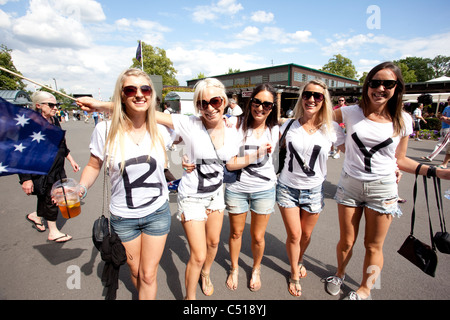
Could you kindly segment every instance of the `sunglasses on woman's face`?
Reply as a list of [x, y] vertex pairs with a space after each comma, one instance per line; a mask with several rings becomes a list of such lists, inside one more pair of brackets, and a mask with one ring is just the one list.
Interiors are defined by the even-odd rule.
[[387, 89], [391, 89], [395, 87], [397, 85], [398, 81], [394, 80], [370, 80], [368, 83], [369, 87], [375, 89], [381, 86], [382, 85]]
[[202, 110], [206, 110], [210, 104], [213, 108], [217, 109], [221, 107], [223, 103], [223, 101], [222, 97], [214, 97], [207, 101], [205, 100], [197, 101], [197, 105], [198, 109]]
[[274, 105], [274, 103], [273, 102], [265, 101], [263, 102], [256, 98], [252, 98], [251, 100], [252, 104], [258, 107], [262, 105], [264, 110], [267, 111], [273, 110], [272, 109]]
[[320, 102], [324, 100], [324, 96], [322, 93], [310, 91], [304, 91], [302, 94], [302, 99], [304, 100], [308, 100], [312, 97], [314, 97], [315, 102]]
[[61, 104], [57, 103], [43, 102], [40, 104], [45, 104], [49, 106], [50, 108], [59, 107], [60, 105]]
[[122, 89], [122, 90], [126, 97], [133, 97], [137, 95], [138, 89], [140, 89], [141, 93], [145, 96], [149, 96], [152, 94], [152, 90], [151, 86], [145, 85], [144, 85], [139, 88], [135, 86], [127, 86]]

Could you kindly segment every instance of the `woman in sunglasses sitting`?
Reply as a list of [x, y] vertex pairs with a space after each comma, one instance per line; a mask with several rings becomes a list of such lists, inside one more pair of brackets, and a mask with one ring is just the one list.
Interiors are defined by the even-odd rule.
[[[342, 172], [335, 197], [337, 201], [340, 227], [340, 239], [337, 245], [337, 273], [327, 278], [326, 291], [332, 295], [338, 295], [345, 276], [345, 269], [352, 255], [352, 249], [357, 237], [361, 218], [364, 214], [365, 224], [364, 245], [366, 249], [364, 258], [362, 282], [356, 291], [351, 291], [346, 298], [352, 300], [370, 299], [370, 291], [383, 266], [383, 244], [394, 216], [399, 217], [402, 213], [398, 204], [398, 190], [396, 174], [397, 167], [401, 170], [411, 173], [415, 173], [418, 163], [406, 157], [409, 136], [412, 132], [412, 120], [402, 109], [402, 98], [405, 88], [400, 68], [390, 62], [385, 62], [373, 68], [368, 74], [363, 86], [362, 99], [359, 105], [348, 106], [335, 110], [336, 121], [345, 123], [347, 132], [345, 139], [345, 148], [340, 148], [346, 153]], [[419, 175], [437, 176], [444, 179], [450, 179], [450, 170], [434, 169], [424, 165], [420, 169]]]
[[237, 172], [237, 181], [226, 184], [225, 195], [225, 201], [229, 215], [230, 225], [230, 233], [229, 242], [231, 262], [231, 269], [226, 283], [227, 289], [236, 290], [238, 285], [238, 263], [242, 240], [242, 234], [245, 228], [247, 213], [250, 209], [251, 215], [251, 248], [253, 255], [253, 268], [249, 287], [252, 292], [261, 289], [260, 266], [265, 247], [264, 235], [271, 214], [274, 210], [276, 176], [272, 159], [272, 152], [275, 148], [279, 137], [279, 131], [276, 106], [274, 102], [276, 98], [276, 92], [270, 84], [262, 84], [254, 89], [249, 103], [243, 114], [238, 118], [237, 127], [241, 140], [239, 154], [231, 159], [227, 164], [227, 169]]
[[111, 184], [110, 218], [111, 228], [119, 237], [126, 250], [127, 260], [133, 283], [139, 292], [139, 299], [155, 299], [157, 292], [157, 271], [164, 249], [171, 222], [171, 215], [168, 200], [168, 191], [164, 171], [166, 159], [165, 148], [170, 146], [172, 142], [166, 128], [162, 126], [157, 126], [155, 119], [156, 94], [154, 93], [151, 79], [146, 73], [138, 69], [129, 69], [119, 75], [111, 103], [97, 101], [91, 98], [80, 98], [77, 103], [84, 109], [91, 110], [96, 107], [112, 108], [112, 120], [100, 122], [95, 128], [91, 138], [89, 162], [83, 171], [80, 182], [86, 191], [93, 185], [103, 166], [107, 166]]
[[336, 139], [335, 129], [333, 127], [331, 102], [327, 87], [322, 81], [312, 80], [304, 86], [294, 109], [294, 119], [285, 122], [280, 129], [280, 135], [288, 129], [285, 139], [287, 151], [284, 166], [278, 179], [276, 199], [283, 218], [287, 234], [286, 246], [291, 268], [291, 274], [288, 285], [289, 294], [297, 297], [301, 295], [300, 278], [306, 277], [306, 270], [302, 262], [304, 254], [310, 242], [312, 233], [324, 205], [323, 183], [326, 178], [328, 153], [332, 144]]
[[218, 249], [223, 220], [223, 213], [225, 208], [223, 190], [223, 166], [232, 156], [238, 153], [236, 142], [238, 138], [236, 130], [225, 125], [223, 119], [224, 108], [228, 103], [224, 85], [216, 79], [207, 78], [197, 83], [195, 87], [194, 98], [194, 105], [200, 116], [172, 115], [157, 112], [157, 121], [174, 130], [185, 142], [185, 160], [192, 165], [186, 167], [178, 189], [178, 216], [181, 221], [186, 234], [190, 248], [190, 258], [186, 267], [185, 277], [186, 293], [186, 299], [195, 299], [198, 280], [201, 276], [201, 284], [203, 293], [208, 296], [213, 295], [214, 287], [210, 278], [210, 271]]

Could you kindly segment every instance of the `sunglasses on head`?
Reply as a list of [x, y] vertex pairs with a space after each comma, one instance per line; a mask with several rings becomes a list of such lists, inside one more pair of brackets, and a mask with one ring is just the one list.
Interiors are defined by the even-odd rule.
[[152, 94], [152, 90], [151, 86], [145, 85], [144, 85], [139, 88], [135, 86], [127, 86], [122, 89], [123, 93], [128, 97], [133, 97], [137, 95], [138, 89], [140, 89], [141, 93], [145, 96], [149, 96]]
[[310, 91], [304, 91], [302, 94], [302, 99], [304, 100], [308, 100], [312, 97], [314, 97], [315, 102], [320, 102], [324, 100], [324, 96], [322, 93]]
[[213, 108], [215, 108], [216, 109], [221, 107], [223, 103], [223, 101], [222, 97], [214, 97], [207, 101], [205, 100], [197, 101], [197, 105], [198, 109], [202, 110], [206, 110], [210, 104]]
[[256, 98], [252, 98], [251, 100], [252, 104], [253, 104], [258, 107], [262, 105], [264, 110], [269, 111], [273, 109], [274, 103], [273, 102], [265, 101], [263, 102]]
[[394, 80], [370, 80], [368, 83], [369, 87], [374, 89], [379, 87], [382, 85], [387, 89], [391, 89], [395, 87], [397, 85], [398, 81]]
[[50, 108], [59, 107], [60, 105], [60, 103], [53, 103], [47, 102], [43, 102], [40, 104], [45, 104], [49, 106]]

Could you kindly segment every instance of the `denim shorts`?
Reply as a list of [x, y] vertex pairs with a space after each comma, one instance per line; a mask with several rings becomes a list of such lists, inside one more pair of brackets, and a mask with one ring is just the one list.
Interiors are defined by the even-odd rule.
[[110, 221], [112, 229], [117, 233], [122, 242], [127, 242], [133, 240], [143, 233], [152, 236], [162, 236], [169, 233], [171, 224], [171, 214], [168, 201], [166, 201], [160, 208], [153, 213], [141, 218], [125, 218], [112, 214], [110, 216]]
[[223, 211], [225, 208], [223, 187], [220, 187], [217, 192], [212, 195], [205, 197], [199, 197], [183, 196], [179, 193], [177, 198], [178, 208], [178, 214], [177, 216], [180, 221], [183, 220], [181, 216], [184, 216], [184, 221], [194, 220], [197, 221], [206, 221], [208, 216], [207, 210], [214, 211], [218, 210]]
[[286, 208], [290, 208], [299, 207], [304, 210], [310, 213], [320, 213], [324, 207], [323, 185], [322, 184], [316, 187], [309, 189], [300, 189], [292, 188], [283, 184], [279, 182], [277, 185], [276, 200], [279, 206]]
[[340, 204], [352, 207], [366, 207], [383, 214], [390, 214], [394, 216], [400, 217], [402, 214], [398, 204], [398, 187], [395, 175], [378, 180], [370, 181], [361, 181], [350, 176], [346, 172], [342, 171], [334, 199]]
[[251, 193], [247, 193], [241, 192], [237, 193], [230, 191], [227, 188], [225, 191], [225, 199], [226, 207], [229, 213], [235, 214], [246, 213], [249, 209], [253, 212], [257, 214], [261, 214], [265, 215], [270, 214], [274, 212], [275, 201], [276, 197], [276, 188], [274, 185], [271, 189], [263, 191]]

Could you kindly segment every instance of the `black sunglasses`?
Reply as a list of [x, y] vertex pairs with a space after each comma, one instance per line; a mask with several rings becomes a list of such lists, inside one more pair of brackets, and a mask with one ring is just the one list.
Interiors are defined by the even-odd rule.
[[62, 104], [59, 103], [57, 103], [55, 104], [56, 103], [43, 102], [39, 104], [45, 104], [49, 106], [51, 108], [58, 107]]
[[387, 89], [391, 89], [395, 87], [397, 85], [398, 81], [394, 80], [370, 80], [368, 83], [369, 87], [374, 89], [379, 87], [382, 85]]
[[214, 97], [207, 101], [205, 100], [197, 101], [197, 108], [201, 110], [206, 110], [210, 104], [213, 108], [215, 108], [216, 109], [221, 107], [223, 103], [223, 101], [222, 97]]
[[149, 96], [152, 94], [152, 90], [151, 86], [145, 85], [144, 85], [139, 88], [135, 86], [127, 86], [122, 89], [123, 93], [128, 97], [133, 97], [137, 95], [138, 89], [140, 89], [140, 90], [144, 96]]
[[272, 109], [275, 104], [273, 102], [265, 101], [263, 102], [256, 98], [252, 98], [251, 100], [252, 104], [253, 104], [258, 107], [262, 105], [264, 110], [267, 111], [273, 110]]
[[324, 96], [322, 93], [310, 91], [304, 91], [302, 94], [302, 99], [304, 100], [308, 100], [312, 97], [314, 97], [315, 102], [320, 102], [324, 100]]

